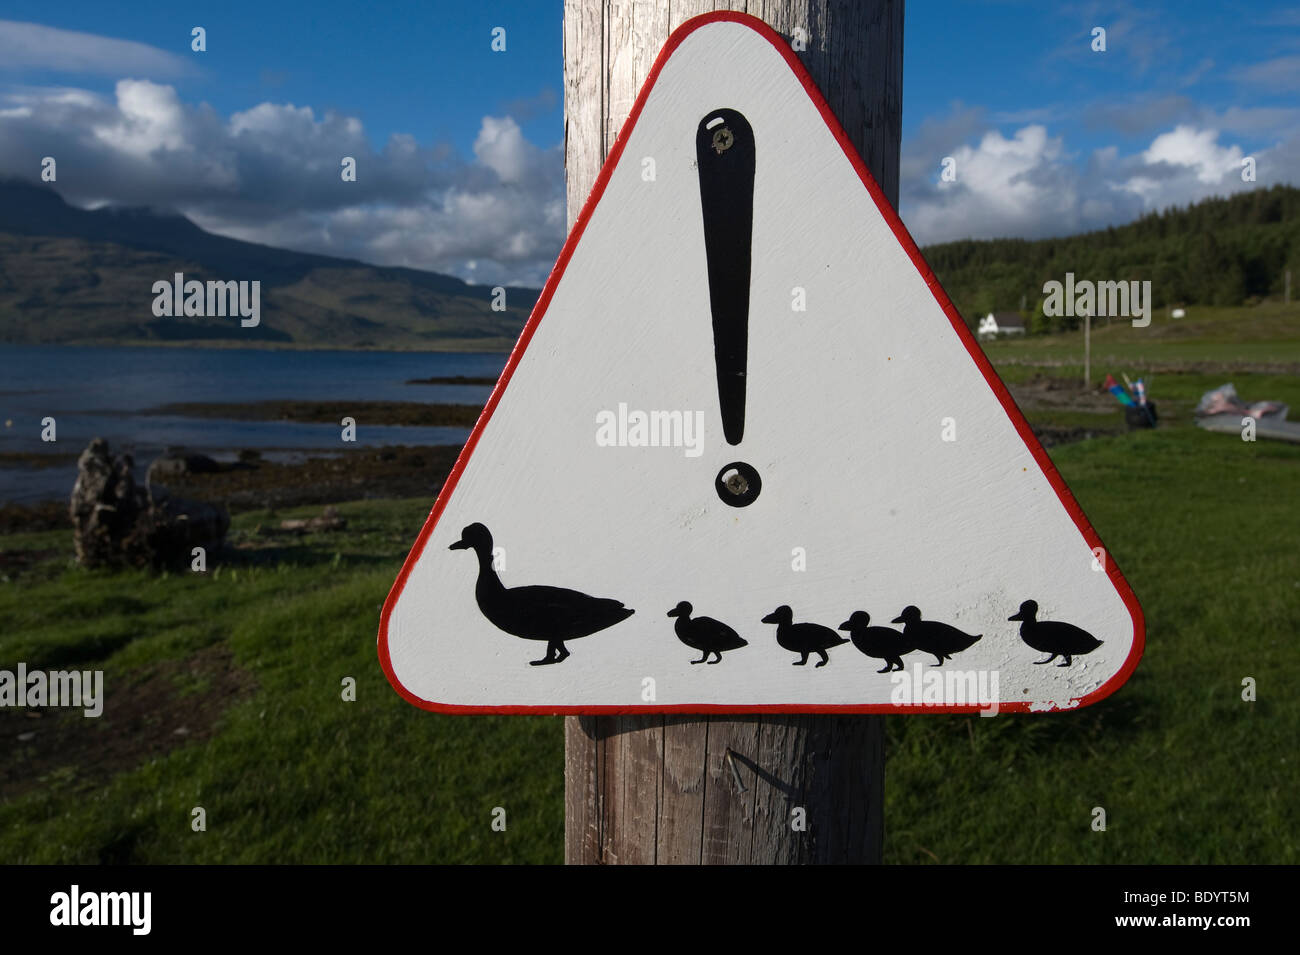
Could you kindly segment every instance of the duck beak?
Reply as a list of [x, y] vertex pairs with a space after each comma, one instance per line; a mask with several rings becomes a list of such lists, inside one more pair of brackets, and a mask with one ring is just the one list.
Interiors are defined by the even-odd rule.
[[837, 629], [841, 631], [850, 631], [851, 627], [850, 621], [846, 621], [839, 625]]
[[900, 616], [893, 619], [891, 623], [897, 624], [904, 623], [904, 619]]
[[456, 550], [469, 549], [470, 545], [465, 540], [461, 539], [450, 545], [449, 550]]
[[1013, 615], [1008, 618], [1007, 617], [1008, 621], [1022, 621], [1022, 614], [1018, 613]]
[[672, 618], [670, 617], [675, 617], [680, 616], [676, 608], [675, 608], [667, 612], [666, 616]]

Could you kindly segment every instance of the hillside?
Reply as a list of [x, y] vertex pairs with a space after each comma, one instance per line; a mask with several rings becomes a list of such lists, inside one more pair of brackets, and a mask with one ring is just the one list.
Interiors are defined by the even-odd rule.
[[960, 312], [973, 324], [974, 317], [995, 310], [1014, 310], [1024, 297], [1028, 314], [1041, 299], [1044, 282], [1063, 279], [1067, 271], [1092, 281], [1150, 280], [1154, 308], [1173, 303], [1232, 306], [1283, 293], [1283, 270], [1290, 268], [1293, 274], [1293, 298], [1300, 296], [1300, 188], [1275, 186], [1152, 213], [1128, 225], [1067, 237], [1029, 241], [1016, 239], [966, 240], [929, 246], [921, 250]]
[[[0, 181], [0, 341], [23, 343], [131, 344], [169, 341], [346, 348], [419, 348], [452, 351], [507, 351], [514, 343], [539, 293], [536, 289], [508, 288], [506, 312], [490, 310], [491, 289], [434, 273], [283, 250], [213, 235], [181, 216], [136, 209], [76, 210], [47, 187]], [[1063, 238], [967, 240], [928, 246], [921, 251], [968, 322], [989, 311], [1015, 309], [1024, 298], [1027, 314], [1041, 302], [1043, 283], [1072, 271], [1079, 280], [1150, 280], [1155, 309], [1171, 303], [1234, 306], [1281, 295], [1284, 269], [1293, 270], [1293, 297], [1300, 297], [1300, 188], [1275, 186], [1149, 215], [1127, 225]], [[179, 271], [198, 280], [259, 279], [262, 283], [262, 323], [248, 330], [232, 319], [156, 318], [152, 313], [152, 284]]]
[[[67, 204], [50, 188], [15, 182], [0, 182], [0, 341], [20, 343], [130, 344], [171, 341], [350, 348], [369, 347], [491, 351], [512, 346], [539, 292], [535, 289], [507, 288], [505, 312], [491, 311], [491, 288], [470, 285], [454, 277], [405, 268], [378, 267], [352, 260], [294, 252], [212, 235], [182, 216], [137, 209], [80, 210]], [[183, 272], [187, 280], [261, 280], [261, 325], [250, 329], [229, 318], [156, 318], [152, 311], [154, 281], [171, 280], [174, 272]]]

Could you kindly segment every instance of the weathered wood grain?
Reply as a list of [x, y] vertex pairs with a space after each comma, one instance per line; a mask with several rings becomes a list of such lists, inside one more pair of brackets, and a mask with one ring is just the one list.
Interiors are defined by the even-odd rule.
[[[731, 719], [703, 717], [571, 717], [566, 720], [566, 860], [570, 863], [740, 863], [766, 864], [879, 862], [883, 835], [883, 719], [879, 717], [767, 716]], [[655, 59], [670, 32], [690, 17], [716, 9], [739, 9], [759, 17], [788, 39], [805, 30], [807, 49], [798, 53], [888, 198], [897, 203], [901, 109], [903, 0], [564, 0], [565, 149], [569, 226], [575, 221]], [[741, 792], [727, 759], [729, 749], [746, 790]], [[796, 808], [806, 813], [806, 830], [795, 830]]]
[[664, 720], [664, 745], [659, 766], [642, 766], [643, 774], [662, 779], [661, 799], [656, 809], [659, 819], [658, 862], [662, 864], [696, 864], [700, 863], [702, 830], [702, 806], [705, 790], [705, 767], [707, 752], [707, 727], [693, 719], [670, 716]]
[[750, 769], [741, 762], [744, 755], [755, 752], [758, 738], [758, 723], [756, 719], [711, 719], [706, 726], [707, 744], [704, 755], [705, 785], [702, 812], [702, 864], [747, 864], [751, 862], [753, 849], [752, 828], [755, 797], [760, 785]]

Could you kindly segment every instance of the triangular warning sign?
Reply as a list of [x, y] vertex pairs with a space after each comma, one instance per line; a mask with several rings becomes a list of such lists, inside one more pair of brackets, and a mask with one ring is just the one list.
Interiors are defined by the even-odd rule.
[[712, 13], [675, 31], [651, 72], [508, 364], [384, 606], [378, 648], [385, 673], [405, 699], [431, 710], [499, 712], [952, 711], [1066, 708], [1102, 699], [1126, 679], [1140, 657], [1144, 624], [1133, 594], [800, 63], [780, 37], [751, 16]]

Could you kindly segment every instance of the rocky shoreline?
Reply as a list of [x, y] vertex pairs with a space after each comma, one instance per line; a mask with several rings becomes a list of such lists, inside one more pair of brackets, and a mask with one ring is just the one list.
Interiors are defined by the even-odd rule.
[[[239, 451], [238, 461], [206, 469], [187, 469], [161, 477], [168, 489], [186, 497], [218, 504], [236, 513], [262, 509], [327, 504], [367, 498], [427, 498], [431, 505], [462, 449], [458, 445], [362, 447], [302, 452], [289, 462], [268, 460], [256, 451]], [[396, 425], [473, 427], [482, 411], [479, 405], [386, 401], [317, 401], [283, 400], [245, 403], [186, 403], [161, 406], [144, 413], [247, 420], [274, 420], [339, 424], [344, 417], [351, 417], [360, 425]], [[1026, 410], [1066, 408], [1096, 411], [1110, 410], [1109, 397], [1084, 393], [1063, 381], [1037, 379], [1011, 387], [1018, 404]], [[66, 498], [29, 505], [0, 504], [0, 534], [71, 527]], [[1046, 448], [1120, 432], [1117, 427], [1065, 427], [1037, 424], [1032, 429]], [[66, 462], [68, 455], [9, 454], [0, 456], [0, 464], [40, 467]], [[471, 379], [428, 379], [421, 383], [469, 383]]]
[[439, 376], [406, 380], [405, 384], [452, 385], [486, 385], [491, 386], [497, 384], [498, 379], [494, 377], [478, 377], [459, 375], [453, 376]]
[[473, 427], [483, 408], [478, 405], [388, 401], [327, 401], [269, 400], [259, 402], [229, 403], [193, 402], [167, 404], [140, 412], [147, 415], [163, 415], [255, 421], [288, 421], [300, 423], [339, 423], [345, 416], [354, 419], [358, 425], [444, 427]]
[[[255, 454], [243, 454], [238, 464], [225, 466], [215, 471], [168, 475], [166, 486], [171, 493], [224, 506], [233, 514], [252, 510], [289, 508], [304, 505], [322, 505], [360, 499], [427, 498], [431, 506], [462, 448], [454, 446], [394, 446], [352, 449], [336, 452], [307, 452], [302, 460], [290, 464], [268, 461]], [[66, 498], [29, 505], [0, 504], [0, 534], [73, 528]]]

